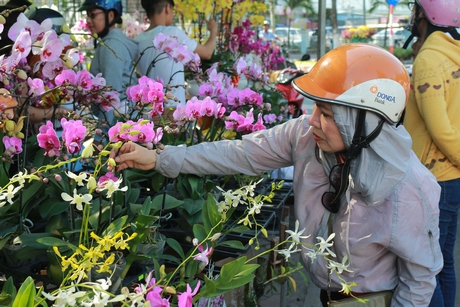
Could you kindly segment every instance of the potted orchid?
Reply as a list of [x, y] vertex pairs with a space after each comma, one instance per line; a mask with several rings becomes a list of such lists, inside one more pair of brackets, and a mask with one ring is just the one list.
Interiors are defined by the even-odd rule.
[[[232, 231], [254, 231], [249, 244], [259, 250], [259, 237], [267, 237], [268, 233], [257, 217], [266, 202], [270, 202], [280, 184], [273, 183], [265, 193], [253, 193], [260, 181], [254, 181], [231, 190], [219, 188], [219, 183], [205, 177], [181, 176], [171, 183], [154, 171], [144, 172], [133, 170], [114, 173], [115, 161], [108, 155], [126, 142], [136, 142], [152, 149], [163, 144], [184, 144], [190, 147], [197, 143], [236, 138], [284, 122], [283, 107], [276, 92], [272, 90], [256, 61], [249, 63], [243, 58], [236, 59], [230, 71], [218, 62], [202, 72], [199, 60], [192, 55], [172, 53], [166, 44], [173, 38], [159, 37], [151, 47], [161, 49], [164, 55], [180, 61], [203, 80], [197, 95], [175, 109], [172, 119], [163, 118], [165, 96], [170, 97], [167, 83], [143, 77], [121, 94], [106, 86], [103, 75], [92, 76], [88, 71], [78, 68], [82, 58], [79, 50], [69, 47], [71, 36], [67, 33], [56, 35], [47, 19], [40, 25], [21, 14], [11, 33], [15, 41], [11, 55], [0, 57], [0, 72], [3, 91], [0, 101], [1, 129], [0, 226], [0, 250], [11, 240], [26, 247], [25, 255], [46, 255], [54, 267], [48, 267], [49, 274], [53, 273], [54, 289], [36, 288], [31, 277], [25, 279], [18, 291], [13, 283], [14, 273], [4, 287], [0, 300], [14, 306], [34, 306], [48, 302], [58, 305], [95, 305], [104, 306], [115, 303], [140, 306], [158, 304], [187, 307], [207, 298], [219, 297], [234, 288], [243, 286], [253, 280], [257, 264], [252, 263], [255, 258], [239, 257], [221, 267], [218, 276], [212, 268], [213, 255], [220, 246], [241, 247], [241, 242], [227, 240], [228, 222], [238, 206], [245, 203], [242, 214], [231, 227]], [[145, 276], [145, 283], [137, 280], [134, 286], [126, 284], [129, 269], [133, 263], [146, 259], [139, 252], [139, 245], [147, 240], [152, 227], [161, 233], [161, 217], [177, 208], [188, 213], [193, 237], [187, 248], [175, 239], [166, 237], [165, 242], [169, 252], [151, 258], [152, 264], [139, 274]], [[307, 248], [312, 256], [328, 256], [326, 239], [314, 246], [304, 246], [301, 242], [303, 230], [295, 229], [287, 239], [273, 248], [287, 259], [294, 252]], [[107, 110], [115, 109], [119, 122], [111, 127], [101, 127], [102, 121], [95, 119], [89, 111], [92, 104]], [[241, 89], [233, 81], [235, 75], [251, 78], [253, 86]], [[262, 250], [256, 257], [264, 257], [271, 250]], [[120, 95], [127, 95], [126, 106], [120, 100]], [[174, 263], [172, 270], [167, 270], [167, 261]], [[171, 185], [181, 197], [169, 192]], [[93, 272], [105, 274], [96, 278]], [[32, 225], [43, 225], [35, 229]]]

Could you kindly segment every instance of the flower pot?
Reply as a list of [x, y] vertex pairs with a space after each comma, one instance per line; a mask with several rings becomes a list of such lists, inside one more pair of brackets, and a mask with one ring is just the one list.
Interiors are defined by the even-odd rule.
[[188, 80], [186, 86], [186, 95], [187, 99], [191, 99], [191, 98], [199, 95], [199, 91], [200, 85], [196, 80]]

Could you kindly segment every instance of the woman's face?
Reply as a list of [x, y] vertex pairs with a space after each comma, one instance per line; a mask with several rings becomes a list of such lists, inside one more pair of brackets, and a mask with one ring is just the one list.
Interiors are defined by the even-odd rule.
[[316, 102], [313, 112], [308, 122], [313, 128], [314, 139], [317, 143], [319, 148], [325, 152], [329, 152], [332, 153], [337, 152], [344, 151], [346, 148], [341, 136], [339, 129], [334, 120], [334, 114], [332, 110], [331, 104], [319, 102]]
[[105, 16], [105, 11], [101, 9], [96, 8], [89, 11], [87, 11], [87, 15], [86, 19], [87, 21], [88, 27], [91, 33], [101, 33], [105, 28], [105, 21], [106, 23]]

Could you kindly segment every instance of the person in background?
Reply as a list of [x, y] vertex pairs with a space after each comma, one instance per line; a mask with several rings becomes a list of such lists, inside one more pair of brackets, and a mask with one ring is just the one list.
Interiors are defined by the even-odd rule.
[[[216, 45], [217, 35], [217, 23], [212, 19], [207, 22], [207, 28], [209, 31], [209, 37], [204, 45], [200, 44], [196, 41], [188, 36], [184, 31], [172, 25], [174, 20], [174, 0], [141, 0], [141, 4], [147, 15], [150, 21], [150, 25], [148, 29], [136, 37], [135, 40], [139, 45], [140, 52], [137, 67], [140, 75], [145, 75], [155, 80], [161, 78], [165, 84], [176, 85], [172, 90], [176, 100], [169, 99], [166, 107], [174, 107], [178, 104], [186, 104], [184, 70], [184, 65], [180, 62], [176, 62], [172, 59], [168, 58], [162, 59], [154, 63], [154, 66], [151, 65], [153, 61], [161, 51], [152, 48], [154, 38], [161, 33], [177, 38], [178, 43], [185, 44], [189, 50], [198, 54], [201, 59], [209, 60], [213, 54]], [[167, 110], [165, 107], [165, 116], [167, 116]]]
[[[133, 68], [135, 59], [138, 53], [138, 44], [126, 36], [120, 29], [116, 28], [116, 24], [122, 24], [122, 7], [121, 0], [86, 0], [78, 11], [86, 11], [86, 16], [88, 27], [91, 33], [98, 35], [98, 39], [102, 40], [103, 44], [98, 44], [95, 51], [90, 67], [90, 73], [95, 76], [100, 73], [105, 80], [107, 85], [112, 86], [113, 89], [123, 94], [127, 87], [137, 82], [136, 74]], [[113, 111], [106, 112], [98, 107], [92, 110], [98, 118], [102, 120], [107, 120], [109, 123], [113, 121], [114, 117]], [[123, 95], [119, 97], [123, 100]]]
[[[116, 171], [131, 167], [145, 170], [153, 169], [169, 177], [176, 177], [180, 173], [205, 174], [236, 174], [259, 175], [266, 171], [293, 165], [294, 212], [301, 229], [305, 228], [301, 242], [314, 244], [317, 237], [326, 238], [335, 233], [331, 250], [336, 256], [334, 260], [347, 266], [340, 276], [349, 282], [356, 282], [357, 286], [351, 290], [355, 296], [388, 290], [392, 291], [391, 307], [428, 306], [436, 284], [436, 274], [442, 269], [442, 259], [439, 244], [439, 203], [440, 188], [435, 178], [420, 162], [411, 149], [411, 139], [404, 126], [398, 125], [408, 97], [410, 81], [406, 69], [398, 59], [382, 48], [368, 44], [347, 44], [336, 48], [322, 57], [308, 73], [294, 80], [293, 85], [301, 94], [315, 101], [316, 106], [311, 116], [303, 115], [267, 130], [258, 131], [244, 136], [242, 140], [231, 140], [203, 143], [191, 146], [166, 146], [153, 151], [129, 141], [111, 153], [117, 164]], [[336, 275], [329, 273], [325, 258], [309, 259], [307, 253], [302, 253], [303, 261], [312, 281], [320, 288], [323, 306], [327, 306], [329, 299], [338, 300], [348, 297]]]
[[267, 43], [272, 43], [276, 41], [274, 40], [278, 40], [280, 42], [282, 42], [282, 40], [274, 33], [270, 31], [270, 24], [266, 19], [264, 22], [263, 30], [259, 36], [259, 38], [263, 41]]
[[[0, 55], [6, 55], [10, 54], [12, 47], [14, 43], [8, 36], [8, 32], [11, 26], [16, 22], [19, 15], [22, 11], [18, 10], [13, 12], [12, 12], [7, 16], [5, 16], [6, 21], [4, 25], [3, 31], [0, 35]], [[0, 7], [0, 13], [4, 11], [18, 8], [23, 6], [28, 7], [32, 5], [32, 3], [26, 0], [10, 0], [4, 5]]]
[[430, 307], [451, 307], [455, 306], [456, 284], [454, 261], [454, 248], [456, 240], [458, 217], [458, 212], [460, 205], [460, 58], [460, 37], [455, 28], [459, 26], [460, 13], [458, 1], [441, 1], [419, 0], [409, 6], [412, 11], [411, 20], [411, 32], [417, 39], [414, 56], [416, 55], [412, 68], [411, 90], [404, 120], [404, 125], [413, 139], [413, 150], [423, 164], [436, 177], [441, 189], [441, 198], [439, 203], [440, 215], [440, 244], [444, 260], [444, 266], [437, 278], [437, 285]]

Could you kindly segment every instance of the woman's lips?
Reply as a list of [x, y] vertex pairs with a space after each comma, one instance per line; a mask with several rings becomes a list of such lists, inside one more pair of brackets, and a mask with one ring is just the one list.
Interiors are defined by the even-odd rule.
[[314, 140], [316, 142], [323, 140], [321, 139], [323, 138], [321, 138], [315, 134], [313, 134]]

